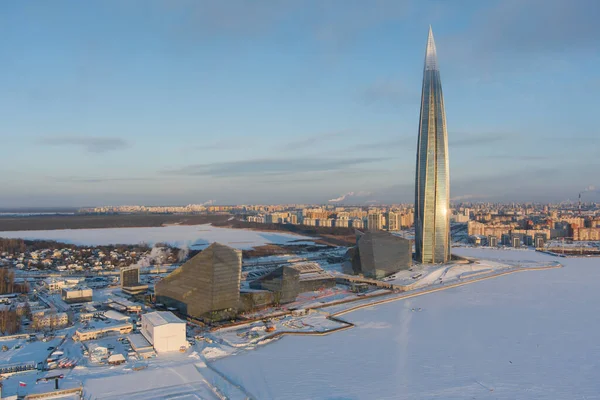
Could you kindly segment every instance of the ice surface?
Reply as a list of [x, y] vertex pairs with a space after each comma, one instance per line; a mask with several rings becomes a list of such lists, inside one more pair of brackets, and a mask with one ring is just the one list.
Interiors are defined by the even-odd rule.
[[597, 311], [600, 300], [600, 258], [557, 258], [531, 251], [472, 249], [455, 249], [459, 255], [495, 259], [503, 262], [560, 261], [566, 268], [516, 273], [442, 291], [345, 313], [343, 318], [356, 324], [355, 328], [321, 337], [299, 336], [285, 337], [274, 343], [215, 361], [211, 364], [258, 399], [578, 399], [600, 399], [600, 341], [600, 315]]
[[203, 225], [172, 225], [160, 227], [118, 228], [94, 229], [76, 229], [54, 230], [24, 231], [10, 231], [0, 232], [0, 237], [7, 238], [20, 238], [30, 240], [43, 239], [83, 245], [133, 244], [146, 243], [150, 245], [161, 242], [180, 247], [186, 246], [198, 249], [206, 248], [211, 242], [216, 242], [240, 249], [246, 249], [271, 243], [282, 244], [302, 239], [311, 239], [307, 237], [293, 234], [254, 231], [241, 229], [221, 228], [205, 224]]

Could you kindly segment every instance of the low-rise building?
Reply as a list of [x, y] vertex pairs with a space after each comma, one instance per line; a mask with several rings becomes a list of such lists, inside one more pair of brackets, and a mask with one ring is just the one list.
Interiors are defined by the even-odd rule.
[[127, 336], [132, 349], [143, 359], [151, 358], [156, 356], [156, 352], [155, 352], [153, 347], [143, 335], [138, 333], [134, 333], [136, 334], [131, 334]]
[[61, 298], [67, 303], [76, 303], [87, 302], [92, 301], [93, 291], [92, 289], [87, 287], [81, 286], [77, 286], [73, 287], [63, 287], [61, 291]]
[[38, 330], [51, 329], [58, 329], [66, 327], [68, 324], [68, 316], [66, 313], [62, 312], [57, 313], [47, 309], [32, 313], [32, 324], [33, 328]]
[[95, 326], [87, 328], [81, 328], [76, 330], [73, 340], [83, 341], [92, 340], [99, 338], [111, 333], [122, 334], [126, 334], [131, 333], [132, 329], [132, 323], [118, 323], [116, 324], [109, 324], [105, 326]]
[[61, 279], [51, 278], [47, 278], [43, 280], [43, 286], [50, 292], [55, 292], [60, 290], [66, 285], [65, 281]]
[[119, 365], [125, 363], [126, 361], [125, 357], [122, 354], [118, 353], [116, 354], [112, 354], [112, 355], [108, 357], [107, 361], [109, 365]]
[[[136, 313], [140, 313], [142, 310], [142, 305], [138, 304], [121, 297], [112, 297], [110, 300], [109, 307], [116, 309], [118, 311], [123, 311]], [[118, 305], [119, 307], [114, 306]]]
[[104, 312], [104, 316], [109, 319], [117, 321], [127, 321], [131, 318], [130, 317], [119, 312], [114, 310], [106, 310], [108, 311]]

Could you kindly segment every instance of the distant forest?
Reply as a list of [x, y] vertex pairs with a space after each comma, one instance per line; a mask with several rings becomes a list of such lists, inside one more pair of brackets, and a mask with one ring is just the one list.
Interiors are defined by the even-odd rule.
[[[69, 249], [73, 250], [80, 249], [87, 249], [92, 248], [100, 250], [107, 253], [114, 250], [121, 253], [125, 251], [130, 251], [142, 252], [150, 250], [149, 246], [144, 244], [132, 245], [119, 244], [115, 245], [97, 246], [80, 246], [73, 244], [47, 240], [32, 240], [14, 239], [0, 238], [0, 253], [5, 252], [12, 254], [50, 249]], [[168, 247], [166, 244], [157, 244], [158, 247]]]

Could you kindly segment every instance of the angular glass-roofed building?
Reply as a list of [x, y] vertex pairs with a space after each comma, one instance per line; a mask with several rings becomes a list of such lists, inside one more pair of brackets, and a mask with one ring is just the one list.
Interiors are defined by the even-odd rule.
[[417, 261], [423, 263], [444, 263], [450, 259], [449, 189], [449, 171], [448, 146], [445, 110], [435, 44], [432, 31], [430, 26], [427, 43], [423, 76], [416, 164], [415, 205], [415, 248]]

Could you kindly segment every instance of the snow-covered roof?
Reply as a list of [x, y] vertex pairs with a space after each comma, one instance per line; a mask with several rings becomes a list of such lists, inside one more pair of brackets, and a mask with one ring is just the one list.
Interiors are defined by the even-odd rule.
[[154, 326], [158, 326], [167, 324], [172, 323], [183, 323], [184, 321], [175, 316], [172, 312], [166, 311], [157, 311], [149, 313], [142, 315]]
[[109, 363], [114, 362], [125, 362], [126, 360], [124, 356], [122, 354], [118, 353], [110, 356], [109, 355], [108, 361]]
[[104, 314], [104, 316], [110, 319], [116, 320], [119, 321], [127, 320], [130, 318], [129, 317], [117, 311], [113, 310], [107, 310]]
[[131, 334], [126, 337], [129, 341], [133, 349], [136, 350], [147, 348], [151, 348], [152, 346], [146, 339], [142, 334], [137, 333], [135, 334]]

